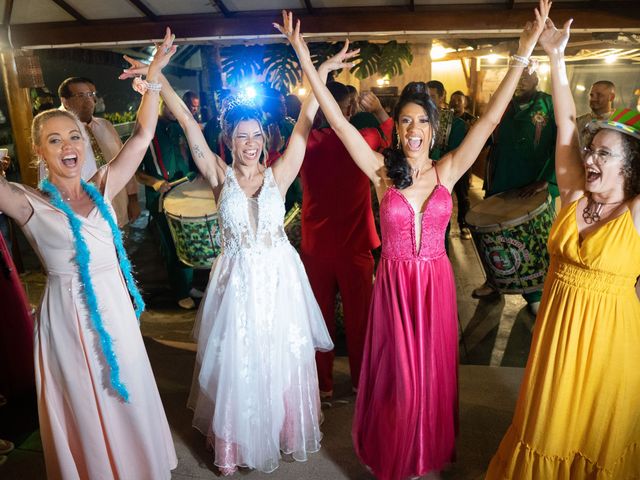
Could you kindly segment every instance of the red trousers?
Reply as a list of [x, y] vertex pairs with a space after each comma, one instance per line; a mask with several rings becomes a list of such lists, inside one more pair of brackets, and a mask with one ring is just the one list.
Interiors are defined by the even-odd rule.
[[[302, 254], [301, 256], [314, 294], [323, 314], [329, 332], [335, 343], [336, 325], [335, 313], [336, 293], [340, 292], [343, 304], [345, 329], [352, 384], [356, 389], [360, 373], [373, 282], [374, 260], [371, 251], [354, 255], [329, 257]], [[335, 351], [315, 353], [319, 380], [319, 388], [321, 392], [329, 392], [333, 390], [333, 366]]]

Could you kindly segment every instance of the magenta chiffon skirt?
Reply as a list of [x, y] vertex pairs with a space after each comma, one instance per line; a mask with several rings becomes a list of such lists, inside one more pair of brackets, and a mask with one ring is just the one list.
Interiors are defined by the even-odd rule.
[[28, 301], [9, 250], [1, 233], [0, 236], [0, 370], [0, 394], [9, 397], [27, 393], [35, 388], [33, 333], [33, 322]]
[[457, 427], [457, 312], [454, 279], [451, 265], [446, 255], [433, 259], [393, 260], [382, 258], [378, 267], [372, 301], [352, 434], [357, 456], [380, 480], [399, 480], [440, 470], [454, 460]]

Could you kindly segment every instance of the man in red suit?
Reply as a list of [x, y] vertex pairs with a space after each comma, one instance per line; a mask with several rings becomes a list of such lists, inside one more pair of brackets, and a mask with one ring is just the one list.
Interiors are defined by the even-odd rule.
[[[336, 134], [326, 123], [322, 122], [319, 128], [312, 130], [308, 138], [306, 154], [301, 170], [303, 191], [302, 212], [302, 235], [301, 256], [316, 298], [320, 306], [330, 334], [335, 342], [335, 307], [336, 293], [340, 291], [344, 312], [344, 321], [353, 389], [356, 390], [360, 371], [373, 280], [374, 262], [371, 250], [380, 246], [371, 206], [371, 192], [369, 180], [356, 165]], [[380, 150], [389, 144], [393, 123], [374, 94], [366, 92], [360, 100], [364, 109], [375, 116], [380, 128], [362, 128], [360, 132], [372, 149]], [[333, 364], [335, 352], [316, 353], [321, 398], [330, 399], [333, 393]], [[349, 91], [342, 83], [332, 82], [327, 85], [347, 119], [352, 115]]]

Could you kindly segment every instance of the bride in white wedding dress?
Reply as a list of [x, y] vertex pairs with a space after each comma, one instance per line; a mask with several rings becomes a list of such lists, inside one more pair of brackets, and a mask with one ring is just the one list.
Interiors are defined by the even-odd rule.
[[[306, 461], [308, 453], [319, 451], [321, 412], [314, 350], [331, 350], [333, 345], [299, 256], [289, 242], [283, 228], [285, 193], [297, 175], [304, 157], [306, 142], [318, 105], [312, 94], [306, 99], [286, 150], [273, 167], [265, 168], [260, 160], [266, 158], [265, 135], [261, 122], [262, 112], [252, 101], [234, 96], [224, 105], [221, 120], [223, 136], [233, 155], [233, 164], [229, 167], [209, 149], [198, 124], [163, 76], [162, 96], [186, 133], [193, 157], [201, 173], [211, 186], [217, 203], [223, 250], [214, 263], [206, 292], [197, 315], [194, 333], [198, 344], [195, 372], [188, 406], [194, 410], [193, 426], [207, 436], [207, 444], [214, 449], [215, 463], [224, 475], [233, 474], [239, 466], [270, 472], [277, 469], [282, 451], [298, 461]], [[351, 66], [347, 62], [356, 52], [348, 52], [346, 45], [339, 53], [322, 64], [318, 70], [325, 79], [329, 71]], [[130, 59], [133, 67], [127, 73], [144, 73], [144, 66]]]

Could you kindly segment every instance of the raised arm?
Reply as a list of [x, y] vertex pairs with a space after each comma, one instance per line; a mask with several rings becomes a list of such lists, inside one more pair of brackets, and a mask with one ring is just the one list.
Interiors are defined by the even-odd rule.
[[459, 147], [445, 155], [439, 162], [439, 170], [444, 178], [445, 184], [452, 187], [457, 181], [472, 165], [484, 146], [488, 138], [499, 123], [503, 114], [512, 98], [523, 70], [527, 66], [524, 60], [529, 58], [544, 27], [552, 3], [548, 0], [540, 0], [539, 7], [535, 9], [535, 20], [527, 23], [520, 36], [517, 54], [512, 57], [507, 73], [488, 103], [486, 111], [471, 128]]
[[221, 186], [224, 182], [226, 167], [225, 162], [209, 148], [201, 128], [189, 109], [178, 95], [164, 76], [161, 76], [161, 82], [163, 86], [162, 95], [163, 100], [174, 115], [185, 133], [195, 163], [200, 172], [207, 180], [213, 189]]
[[[25, 193], [16, 186], [11, 184], [6, 180], [3, 167], [0, 165], [0, 212], [5, 214], [12, 218], [20, 225], [24, 225], [29, 219], [33, 212], [33, 208], [26, 197]], [[0, 163], [3, 162], [0, 158]]]
[[[137, 114], [137, 120], [131, 136], [116, 156], [109, 164], [109, 173], [108, 177], [109, 187], [108, 191], [111, 198], [121, 191], [135, 174], [154, 135], [158, 114], [158, 96], [157, 91], [150, 87], [143, 95]], [[168, 63], [176, 48], [173, 44], [174, 37], [168, 27], [162, 44], [158, 46], [152, 62], [148, 68], [146, 81], [151, 84], [157, 84], [162, 70]], [[104, 170], [100, 170], [93, 179], [100, 185], [104, 180]]]
[[[161, 97], [174, 116], [185, 133], [195, 163], [200, 172], [207, 180], [213, 189], [221, 186], [224, 180], [226, 165], [220, 157], [211, 151], [207, 143], [201, 128], [189, 109], [175, 91], [164, 75], [160, 74], [157, 79], [162, 86]], [[127, 78], [145, 73], [149, 66], [131, 58], [125, 57], [132, 66], [123, 73], [120, 78]]]
[[[282, 156], [276, 163], [273, 168], [275, 177], [282, 192], [286, 192], [289, 187], [296, 177], [301, 167], [305, 154], [307, 140], [319, 105], [314, 94], [309, 94], [303, 103], [299, 116], [289, 141], [288, 146]], [[350, 66], [346, 61], [356, 55], [358, 51], [348, 51], [348, 40], [343, 47], [337, 54], [323, 62], [318, 69], [318, 73], [323, 84], [325, 83], [329, 72]]]
[[539, 40], [550, 60], [554, 114], [557, 128], [555, 164], [557, 180], [562, 206], [579, 198], [583, 195], [585, 183], [585, 174], [581, 159], [576, 121], [576, 109], [568, 79], [564, 57], [564, 53], [570, 34], [571, 19], [564, 24], [562, 30], [558, 30], [549, 18]]
[[314, 67], [309, 50], [300, 32], [300, 24], [299, 19], [293, 29], [293, 19], [291, 13], [283, 12], [283, 27], [277, 24], [273, 25], [284, 34], [290, 42], [296, 52], [302, 68], [310, 83], [314, 93], [327, 120], [342, 142], [360, 169], [378, 186], [382, 179], [381, 174], [384, 164], [383, 156], [372, 150], [354, 126], [349, 123], [342, 113], [339, 106], [327, 88], [324, 82]]

